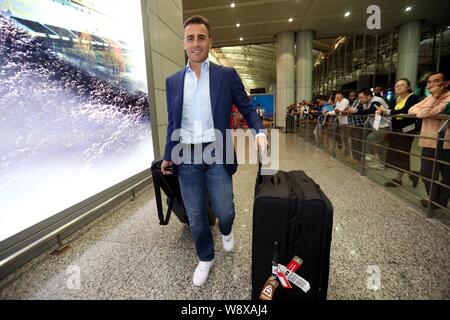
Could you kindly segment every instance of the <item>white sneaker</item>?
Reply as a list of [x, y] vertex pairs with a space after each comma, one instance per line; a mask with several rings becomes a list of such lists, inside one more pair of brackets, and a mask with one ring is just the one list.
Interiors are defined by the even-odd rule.
[[222, 239], [224, 250], [227, 252], [232, 252], [234, 248], [234, 236], [232, 231], [230, 234], [226, 236], [222, 235]]
[[208, 278], [209, 273], [210, 269], [213, 265], [214, 261], [214, 259], [212, 260], [207, 262], [201, 261], [199, 261], [199, 263], [195, 270], [193, 277], [193, 284], [196, 286], [201, 286], [205, 284]]

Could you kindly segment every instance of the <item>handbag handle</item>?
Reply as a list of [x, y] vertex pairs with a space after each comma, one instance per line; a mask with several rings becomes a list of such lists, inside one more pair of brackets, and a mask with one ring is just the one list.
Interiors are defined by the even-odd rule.
[[261, 151], [259, 146], [257, 146], [257, 150], [258, 164], [258, 168], [257, 177], [258, 185], [261, 185], [263, 180], [261, 172], [262, 170], [262, 158]]
[[160, 185], [161, 181], [162, 180], [160, 176], [154, 175], [153, 178], [155, 193], [158, 217], [160, 222], [160, 225], [167, 225], [170, 219], [172, 208], [173, 210], [174, 201], [174, 197], [169, 197], [169, 201], [168, 208], [166, 214], [164, 218], [162, 203], [161, 189]]

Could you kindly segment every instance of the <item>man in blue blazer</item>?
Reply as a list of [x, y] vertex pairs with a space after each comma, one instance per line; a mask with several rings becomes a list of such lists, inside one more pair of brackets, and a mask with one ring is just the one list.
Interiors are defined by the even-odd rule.
[[189, 60], [187, 66], [182, 70], [167, 78], [166, 83], [166, 95], [168, 110], [168, 123], [167, 136], [163, 162], [160, 168], [163, 174], [177, 173], [191, 231], [199, 261], [193, 277], [193, 285], [200, 286], [206, 283], [210, 269], [214, 261], [214, 247], [211, 229], [209, 225], [206, 206], [205, 193], [209, 192], [212, 208], [218, 219], [224, 250], [230, 253], [234, 247], [234, 239], [232, 228], [235, 215], [231, 175], [236, 172], [237, 163], [230, 132], [230, 118], [233, 103], [238, 108], [251, 128], [257, 131], [256, 140], [258, 147], [264, 152], [268, 146], [263, 124], [254, 109], [238, 74], [235, 69], [217, 65], [210, 62], [207, 56], [211, 47], [210, 25], [208, 20], [201, 16], [193, 16], [184, 22], [184, 37], [183, 44]]

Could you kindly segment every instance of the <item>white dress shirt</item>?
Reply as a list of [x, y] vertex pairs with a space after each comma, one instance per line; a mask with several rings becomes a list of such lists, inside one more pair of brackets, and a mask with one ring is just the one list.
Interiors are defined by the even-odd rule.
[[211, 105], [210, 92], [210, 78], [209, 69], [210, 63], [208, 58], [201, 65], [200, 79], [187, 63], [184, 81], [183, 106], [180, 137], [182, 143], [191, 144], [206, 143], [211, 142], [216, 140], [214, 130], [214, 125]]
[[[340, 101], [336, 102], [335, 110], [337, 109], [340, 111], [344, 111], [348, 106], [349, 108], [349, 100], [345, 98], [344, 98]], [[340, 125], [347, 125], [349, 124], [348, 120], [348, 116], [339, 116], [338, 119]], [[336, 115], [335, 111], [333, 111], [328, 114], [332, 115]]]

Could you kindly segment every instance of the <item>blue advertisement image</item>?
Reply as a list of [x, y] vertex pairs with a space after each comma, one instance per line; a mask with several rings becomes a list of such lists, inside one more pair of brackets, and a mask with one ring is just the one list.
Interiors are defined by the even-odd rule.
[[96, 0], [74, 0], [70, 1], [54, 0], [0, 0], [0, 241], [36, 224], [65, 209], [149, 168], [154, 157], [146, 76], [145, 56], [140, 1]]
[[261, 118], [265, 127], [270, 127], [274, 126], [274, 103], [275, 99], [273, 94], [256, 94], [250, 96], [252, 104], [255, 109], [257, 113]]

